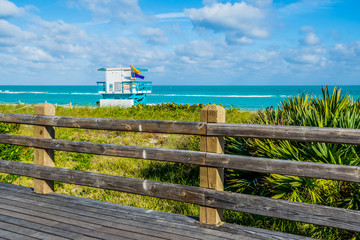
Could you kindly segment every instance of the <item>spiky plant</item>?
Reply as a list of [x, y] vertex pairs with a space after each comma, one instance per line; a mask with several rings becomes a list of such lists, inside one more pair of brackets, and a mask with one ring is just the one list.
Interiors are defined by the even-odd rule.
[[[355, 209], [360, 209], [360, 198], [357, 194], [360, 190], [359, 184], [328, 180], [270, 174], [260, 174], [250, 173], [242, 174], [238, 171], [229, 171], [228, 189], [246, 193], [265, 195], [275, 198], [282, 199]], [[268, 108], [263, 111], [258, 111], [253, 123], [271, 125], [285, 125], [344, 128], [360, 128], [360, 105], [359, 100], [353, 101], [349, 94], [342, 94], [341, 89], [336, 87], [330, 92], [328, 87], [324, 87], [321, 96], [311, 96], [307, 94], [300, 94], [282, 101], [280, 106], [276, 108]], [[228, 149], [234, 153], [238, 150], [247, 150], [253, 156], [300, 161], [360, 166], [360, 147], [355, 145], [320, 143], [262, 139], [241, 139], [235, 138], [229, 141], [235, 145]], [[316, 226], [312, 231], [314, 236], [319, 236]], [[339, 237], [350, 236], [345, 231]], [[240, 146], [235, 146], [236, 141]]]

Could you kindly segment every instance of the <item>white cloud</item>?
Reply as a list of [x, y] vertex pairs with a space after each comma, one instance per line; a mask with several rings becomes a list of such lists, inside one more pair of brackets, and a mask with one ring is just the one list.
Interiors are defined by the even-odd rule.
[[184, 12], [173, 12], [171, 13], [164, 13], [155, 15], [155, 17], [159, 18], [160, 19], [170, 19], [181, 18], [185, 18], [186, 16]]
[[305, 34], [304, 38], [300, 39], [300, 43], [301, 43], [305, 45], [315, 45], [321, 42], [319, 38], [315, 33], [314, 29], [310, 26], [303, 26], [300, 31], [301, 33]]
[[304, 43], [307, 45], [315, 45], [319, 43], [320, 41], [320, 40], [316, 35], [315, 33], [311, 32], [309, 34], [308, 32], [303, 40], [303, 44]]
[[[269, 37], [270, 33], [266, 25], [266, 19], [267, 15], [266, 11], [245, 2], [231, 4], [230, 2], [225, 4], [217, 3], [198, 9], [186, 9], [185, 12], [189, 17], [195, 27], [200, 28], [210, 29], [216, 32], [225, 32], [227, 39], [233, 42], [240, 41], [245, 38], [247, 43], [251, 41], [247, 39], [264, 38]], [[238, 40], [234, 40], [234, 35]]]
[[302, 54], [296, 55], [292, 56], [289, 58], [287, 60], [294, 63], [305, 64], [318, 64], [321, 59], [321, 57], [317, 55], [313, 54]]
[[25, 46], [20, 48], [19, 53], [21, 53], [24, 59], [31, 61], [40, 62], [53, 62], [56, 60], [48, 54], [48, 53], [43, 50], [36, 47]]
[[219, 1], [215, 0], [204, 0], [202, 1], [203, 5], [212, 5], [217, 3]]
[[273, 1], [271, 0], [248, 0], [246, 1], [253, 5], [259, 7], [267, 7], [272, 5]]
[[360, 41], [354, 41], [356, 42], [345, 43], [341, 43], [337, 44], [330, 49], [330, 56], [331, 60], [339, 66], [343, 66], [347, 68], [345, 69], [352, 70], [360, 70], [360, 64], [359, 66], [360, 58]]
[[146, 41], [151, 44], [158, 44], [163, 45], [168, 43], [168, 39], [162, 30], [158, 28], [144, 27], [142, 27], [138, 32], [139, 35], [147, 39], [146, 40]]
[[330, 64], [329, 57], [329, 53], [327, 49], [323, 47], [307, 47], [305, 48], [291, 49], [285, 50], [282, 54], [283, 59], [288, 63], [292, 65], [292, 68], [297, 70], [300, 69], [303, 71], [308, 71], [313, 70], [319, 68], [323, 68], [329, 65]]
[[84, 58], [87, 54], [88, 49], [87, 48], [90, 43], [90, 37], [82, 30], [73, 25], [68, 24], [61, 20], [52, 22], [39, 19], [31, 26], [31, 30], [36, 34], [36, 41], [33, 43], [37, 46], [49, 52], [54, 56], [58, 58], [71, 57]]
[[266, 16], [261, 10], [245, 3], [246, 2], [242, 2], [233, 4], [229, 3], [224, 4], [218, 3], [211, 6], [206, 6], [200, 9], [187, 9], [186, 12], [190, 18], [196, 25], [212, 29], [216, 31], [227, 30], [243, 30], [245, 25], [242, 21], [249, 21], [255, 20], [262, 19]]
[[148, 70], [151, 71], [158, 73], [164, 73], [165, 72], [165, 68], [162, 64], [162, 66], [158, 66], [151, 69]]
[[275, 51], [271, 50], [269, 51], [263, 50], [259, 50], [261, 51], [253, 52], [252, 54], [248, 54], [245, 56], [244, 57], [245, 61], [248, 61], [256, 63], [265, 64], [267, 65], [272, 62], [279, 59], [279, 53]]
[[0, 37], [12, 37], [21, 35], [22, 31], [18, 26], [11, 24], [7, 21], [2, 19], [0, 19]]
[[34, 37], [33, 33], [21, 30], [19, 27], [8, 22], [6, 20], [0, 19], [0, 46], [13, 46], [23, 42], [30, 39]]
[[18, 8], [15, 4], [7, 0], [0, 0], [0, 18], [5, 18], [19, 16], [23, 14], [24, 12], [24, 10], [22, 8]]
[[73, 5], [79, 5], [86, 8], [92, 12], [95, 20], [100, 21], [118, 21], [126, 23], [127, 22], [133, 22], [141, 20], [143, 17], [142, 11], [138, 5], [138, 0], [79, 0], [78, 2], [76, 1], [73, 2]]
[[339, 1], [337, 0], [299, 0], [295, 2], [287, 5], [286, 5], [278, 10], [277, 13], [281, 16], [289, 16], [297, 14], [303, 14], [312, 12], [316, 10], [317, 9], [327, 7], [332, 5]]
[[300, 32], [303, 33], [314, 32], [314, 30], [312, 26], [303, 26], [302, 28], [301, 26]]
[[181, 44], [175, 47], [175, 53], [179, 56], [186, 57], [182, 59], [194, 59], [198, 60], [202, 58], [212, 58], [214, 55], [214, 46], [210, 43], [206, 41], [200, 41], [196, 40], [185, 44]]
[[230, 34], [227, 35], [226, 40], [229, 44], [252, 44], [254, 42], [253, 39], [243, 36], [237, 37], [236, 34], [234, 35], [230, 33]]

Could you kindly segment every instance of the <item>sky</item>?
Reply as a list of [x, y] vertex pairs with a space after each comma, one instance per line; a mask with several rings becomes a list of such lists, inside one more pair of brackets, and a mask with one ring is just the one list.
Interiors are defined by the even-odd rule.
[[232, 1], [200, 0], [27, 0], [0, 0], [0, 85], [93, 85], [105, 79], [104, 72], [97, 72], [97, 68], [126, 67], [132, 66], [150, 69], [145, 74], [145, 80], [152, 81], [154, 85], [345, 85], [359, 85], [360, 76], [360, 0], [254, 0]]

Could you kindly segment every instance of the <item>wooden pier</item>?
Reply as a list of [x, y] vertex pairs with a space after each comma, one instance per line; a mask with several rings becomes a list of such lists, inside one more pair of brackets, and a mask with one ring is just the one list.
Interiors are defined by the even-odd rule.
[[[0, 122], [36, 125], [34, 137], [0, 134], [0, 143], [26, 146], [35, 148], [34, 164], [0, 160], [0, 172], [30, 177], [34, 178], [34, 189], [0, 183], [0, 237], [7, 239], [305, 239], [304, 237], [225, 223], [221, 219], [223, 209], [295, 221], [360, 232], [360, 211], [289, 201], [223, 191], [223, 169], [227, 168], [250, 171], [355, 182], [360, 183], [360, 168], [354, 166], [334, 165], [223, 154], [223, 136], [281, 139], [297, 141], [313, 141], [333, 143], [360, 144], [360, 130], [348, 129], [240, 124], [224, 124], [224, 110], [217, 106], [208, 106], [201, 111], [201, 122], [158, 121], [63, 117], [55, 116], [54, 107], [48, 103], [35, 106], [35, 115], [10, 114], [0, 113]], [[200, 187], [189, 186], [65, 169], [54, 167], [54, 151], [64, 151], [174, 162], [200, 165]], [[54, 139], [54, 127], [76, 128], [176, 134], [192, 134], [201, 136], [201, 151], [191, 151], [60, 140]], [[200, 219], [191, 217], [119, 205], [52, 193], [54, 181], [112, 190], [196, 204], [200, 205]]]

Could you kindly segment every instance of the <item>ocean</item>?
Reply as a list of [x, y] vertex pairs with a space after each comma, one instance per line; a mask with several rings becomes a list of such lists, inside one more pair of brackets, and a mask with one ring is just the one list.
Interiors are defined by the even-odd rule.
[[[300, 93], [308, 93], [317, 96], [321, 96], [321, 86], [195, 86], [158, 86], [154, 85], [152, 93], [148, 95], [148, 104], [155, 104], [169, 102], [174, 102], [180, 104], [194, 104], [203, 103], [220, 104], [227, 108], [234, 107], [250, 110], [254, 110], [261, 109], [272, 106], [278, 106], [282, 100], [296, 95]], [[17, 103], [20, 101], [23, 103], [34, 104], [44, 102], [61, 105], [69, 105], [70, 101], [74, 105], [96, 106], [96, 102], [102, 97], [100, 93], [98, 95], [96, 86], [64, 86], [32, 86], [26, 85], [22, 86], [4, 85], [0, 85], [0, 103]], [[348, 93], [355, 99], [360, 97], [360, 85], [352, 86], [340, 86], [344, 94]], [[333, 86], [330, 87], [332, 91]]]

